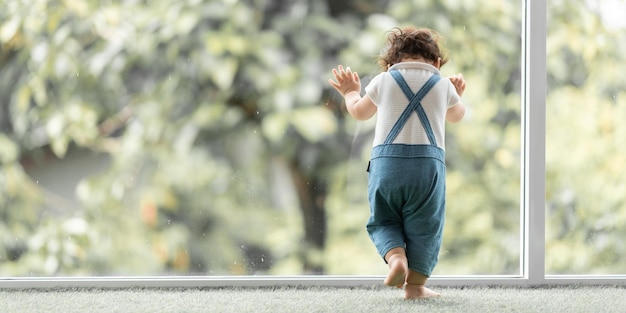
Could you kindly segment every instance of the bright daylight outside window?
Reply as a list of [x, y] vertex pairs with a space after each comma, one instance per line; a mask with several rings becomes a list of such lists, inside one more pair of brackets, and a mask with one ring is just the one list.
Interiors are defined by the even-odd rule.
[[[180, 275], [383, 275], [388, 270], [369, 240], [364, 226], [369, 214], [366, 168], [373, 139], [373, 122], [358, 122], [348, 116], [342, 99], [327, 83], [332, 68], [342, 63], [361, 74], [364, 85], [379, 72], [375, 60], [383, 47], [386, 32], [396, 26], [433, 27], [446, 38], [451, 61], [440, 70], [444, 77], [462, 72], [468, 84], [463, 98], [468, 110], [462, 123], [447, 126], [447, 212], [443, 246], [434, 275], [520, 275], [521, 65], [522, 1], [333, 1], [210, 1], [2, 1], [0, 14], [0, 277]], [[575, 223], [576, 237], [569, 236], [570, 227], [551, 232], [554, 251], [582, 252], [557, 238], [579, 239], [573, 243], [607, 256], [596, 260], [614, 271], [609, 262], [625, 259], [624, 246], [611, 231], [623, 214], [623, 149], [616, 134], [625, 132], [618, 119], [625, 111], [616, 104], [624, 92], [616, 66], [624, 50], [589, 16], [563, 29], [566, 11], [577, 7], [577, 0], [564, 0], [551, 31], [567, 33], [551, 41], [552, 53], [569, 52], [551, 64], [551, 158], [549, 178], [560, 177], [551, 187], [551, 224]], [[589, 270], [598, 263], [585, 263], [575, 268], [563, 267], [561, 259], [550, 258], [553, 272]], [[576, 179], [598, 179], [592, 190], [583, 188], [585, 181], [564, 180], [576, 168]], [[589, 150], [572, 140], [588, 135]], [[574, 205], [589, 210], [583, 215], [569, 209]], [[568, 39], [581, 32], [586, 36], [573, 43]], [[573, 44], [585, 46], [584, 54], [577, 53]], [[571, 100], [586, 97], [584, 106]], [[563, 155], [578, 157], [562, 162]]]
[[623, 142], [626, 137], [626, 126], [623, 121], [626, 114], [626, 57], [623, 52], [626, 48], [626, 24], [622, 16], [626, 9], [626, 2], [622, 0], [602, 1], [596, 0], [548, 1], [548, 21], [547, 64], [548, 76], [546, 162], [546, 275], [585, 274], [607, 275], [612, 274], [626, 274], [626, 175], [626, 147]]

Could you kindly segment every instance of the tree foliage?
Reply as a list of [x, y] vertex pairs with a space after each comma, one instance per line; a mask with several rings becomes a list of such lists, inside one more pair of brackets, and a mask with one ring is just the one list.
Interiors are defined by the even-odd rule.
[[[625, 274], [626, 246], [621, 239], [626, 233], [626, 186], [624, 178], [626, 154], [622, 141], [626, 136], [626, 128], [621, 121], [625, 113], [626, 79], [622, 73], [626, 70], [623, 52], [626, 28], [612, 28], [601, 10], [597, 10], [593, 2], [585, 3], [583, 11], [577, 7], [578, 3], [563, 2], [550, 5], [552, 16], [549, 26], [548, 54], [547, 143], [546, 151], [547, 209], [547, 272], [557, 274]], [[580, 21], [574, 25], [566, 22], [566, 17]]]
[[[0, 3], [0, 213], [0, 271], [3, 275], [228, 274], [299, 274], [303, 273], [366, 274], [385, 270], [364, 232], [368, 211], [365, 170], [374, 125], [347, 119], [340, 97], [326, 85], [330, 69], [340, 63], [358, 70], [365, 82], [379, 71], [374, 61], [384, 42], [384, 32], [395, 26], [409, 24], [434, 28], [446, 37], [452, 61], [442, 69], [444, 76], [462, 71], [469, 84], [464, 97], [469, 109], [465, 122], [448, 128], [448, 212], [444, 246], [437, 274], [519, 274], [520, 229], [521, 103], [521, 2], [500, 1], [486, 5], [454, 1], [360, 1], [253, 0], [117, 1], [72, 1], [36, 0]], [[626, 249], [614, 232], [624, 232], [623, 148], [617, 143], [626, 133], [617, 121], [624, 108], [618, 104], [623, 97], [623, 79], [614, 63], [598, 64], [597, 59], [624, 60], [619, 51], [624, 41], [609, 40], [624, 33], [605, 31], [598, 16], [578, 9], [574, 0], [548, 6], [553, 14], [549, 36], [548, 167], [549, 242], [548, 263], [557, 272], [580, 271], [591, 268], [624, 271], [609, 264], [626, 258]], [[106, 170], [83, 178], [74, 189], [79, 209], [70, 209], [52, 200], [49, 189], [28, 175], [31, 168], [86, 151], [107, 157]], [[585, 126], [579, 136], [554, 124]], [[567, 24], [571, 12], [578, 12], [583, 23]], [[588, 255], [572, 267], [566, 261], [584, 254]], [[584, 100], [586, 110], [571, 109]], [[572, 148], [580, 150], [570, 159]]]

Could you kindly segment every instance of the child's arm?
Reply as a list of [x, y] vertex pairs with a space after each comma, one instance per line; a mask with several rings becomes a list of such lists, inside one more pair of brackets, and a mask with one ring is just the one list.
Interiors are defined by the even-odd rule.
[[377, 109], [375, 105], [367, 95], [363, 97], [360, 96], [361, 87], [360, 78], [356, 72], [352, 72], [349, 67], [345, 69], [340, 64], [337, 69], [331, 70], [336, 80], [329, 79], [330, 85], [338, 91], [344, 98], [348, 112], [357, 120], [366, 120], [372, 117], [376, 113]]
[[462, 102], [458, 102], [458, 103], [447, 110], [446, 115], [446, 119], [448, 122], [455, 123], [459, 122], [464, 117], [465, 111], [465, 107], [463, 103]]
[[[459, 101], [458, 103], [447, 110], [446, 117], [446, 121], [453, 123], [459, 122], [464, 116], [465, 112], [465, 107], [462, 102]], [[466, 86], [466, 83], [461, 73], [449, 77], [451, 82], [454, 86], [459, 96], [462, 96]]]

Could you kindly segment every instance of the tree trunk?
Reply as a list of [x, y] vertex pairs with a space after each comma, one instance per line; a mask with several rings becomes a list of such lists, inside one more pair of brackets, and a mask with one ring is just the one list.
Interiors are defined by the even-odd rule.
[[298, 197], [303, 219], [304, 231], [303, 245], [300, 251], [300, 256], [303, 266], [303, 270], [305, 274], [324, 274], [324, 269], [323, 258], [326, 241], [326, 233], [327, 227], [326, 220], [325, 201], [327, 194], [326, 182], [316, 177], [308, 177], [297, 165], [292, 165], [290, 168], [292, 178]]

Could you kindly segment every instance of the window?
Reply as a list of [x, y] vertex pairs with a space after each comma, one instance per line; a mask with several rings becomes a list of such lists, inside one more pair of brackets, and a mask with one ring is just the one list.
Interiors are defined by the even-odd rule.
[[[551, 274], [588, 275], [626, 274], [626, 247], [622, 239], [626, 233], [626, 179], [623, 174], [626, 155], [622, 142], [626, 133], [621, 118], [626, 113], [625, 92], [625, 81], [622, 74], [626, 69], [623, 54], [626, 24], [613, 13], [626, 10], [626, 1], [574, 1], [566, 5], [548, 3], [548, 15], [547, 70], [548, 75], [546, 151], [546, 273]], [[573, 18], [579, 22], [573, 24], [565, 21]]]
[[[569, 280], [555, 274], [623, 274], [624, 245], [620, 246], [624, 181], [611, 166], [621, 166], [624, 153], [616, 143], [625, 129], [613, 121], [624, 109], [617, 104], [623, 96], [617, 68], [604, 63], [589, 63], [585, 53], [613, 58], [618, 65], [620, 56], [600, 49], [622, 44], [606, 38], [624, 35], [624, 28], [602, 29], [587, 14], [601, 17], [604, 8], [589, 1], [589, 12], [578, 8], [574, 0], [563, 0], [569, 7], [532, 0], [482, 3], [374, 1], [363, 7], [351, 1], [287, 1], [281, 5], [253, 1], [155, 2], [149, 6], [132, 1], [99, 6], [94, 3], [57, 5], [44, 1], [27, 9], [15, 2], [0, 5], [0, 74], [1, 106], [0, 133], [0, 212], [12, 223], [0, 223], [0, 237], [6, 238], [0, 256], [0, 286], [78, 285], [121, 286], [138, 283], [153, 286], [308, 284], [317, 282], [345, 285], [379, 281], [386, 268], [371, 245], [363, 227], [368, 215], [365, 168], [371, 142], [372, 124], [352, 121], [341, 112], [341, 103], [325, 84], [329, 70], [339, 62], [358, 69], [365, 84], [377, 71], [374, 60], [383, 43], [385, 31], [399, 24], [419, 24], [436, 29], [447, 38], [452, 61], [441, 70], [444, 75], [463, 71], [469, 84], [465, 99], [470, 109], [465, 122], [448, 127], [448, 211], [443, 250], [432, 284], [539, 284]], [[582, 95], [599, 104], [589, 125], [591, 132], [603, 131], [603, 150], [597, 150], [606, 169], [594, 187], [607, 192], [606, 211], [587, 210], [595, 192], [568, 178], [573, 168], [579, 170], [582, 163], [561, 163], [561, 147], [582, 149], [560, 123], [577, 112], [564, 107], [564, 92], [575, 83]], [[598, 46], [581, 54], [572, 43], [545, 38], [561, 31], [583, 34]], [[559, 19], [546, 19], [546, 15], [558, 17], [569, 10], [578, 12], [586, 23], [562, 30]], [[581, 249], [599, 253], [597, 258], [569, 264], [561, 252]], [[572, 198], [577, 205], [574, 217], [592, 217], [583, 230], [570, 227]], [[569, 61], [588, 65], [589, 72], [568, 67]], [[569, 60], [552, 60], [551, 54], [565, 51]], [[624, 277], [614, 276], [592, 282], [613, 282]], [[600, 80], [586, 80], [593, 72]], [[594, 176], [590, 165], [585, 179]], [[599, 160], [592, 155], [577, 160]]]

